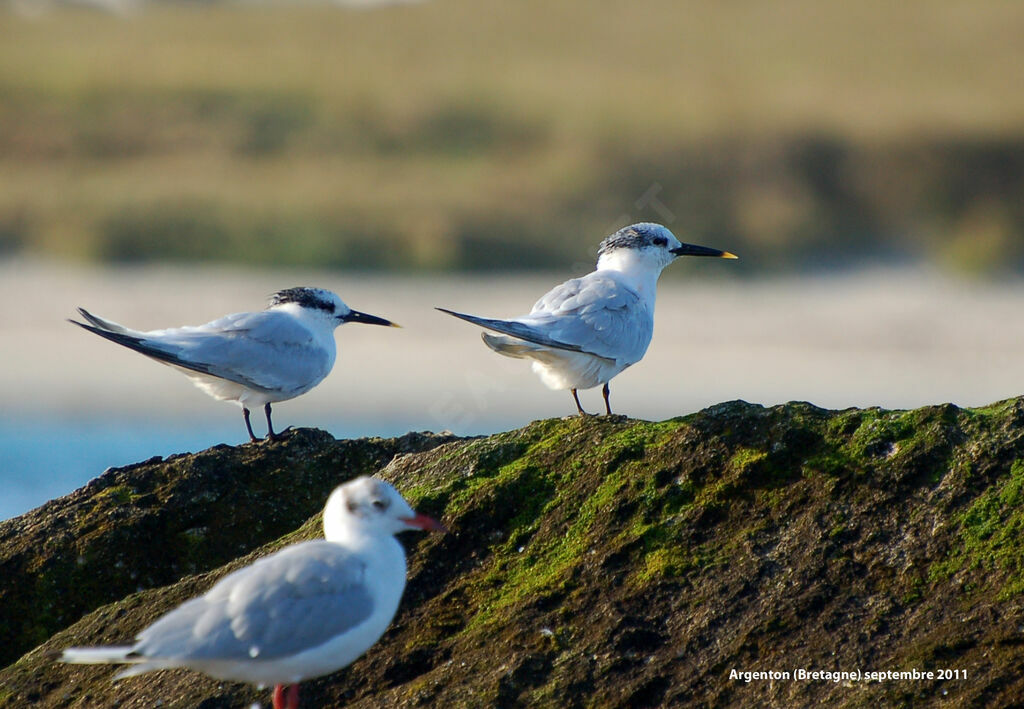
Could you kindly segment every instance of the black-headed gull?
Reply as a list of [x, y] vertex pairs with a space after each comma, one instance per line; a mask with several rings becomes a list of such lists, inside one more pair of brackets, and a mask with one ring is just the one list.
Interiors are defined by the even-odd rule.
[[533, 369], [550, 389], [570, 389], [579, 414], [584, 414], [577, 391], [603, 384], [603, 395], [607, 414], [611, 415], [608, 381], [643, 358], [652, 338], [657, 281], [664, 267], [681, 255], [735, 259], [732, 253], [706, 247], [682, 243], [664, 226], [651, 223], [638, 223], [619, 230], [600, 243], [596, 269], [585, 276], [567, 281], [554, 288], [537, 301], [528, 315], [510, 319], [490, 319], [439, 308], [443, 312], [506, 336], [482, 335], [488, 347], [505, 356], [532, 360]]
[[336, 672], [362, 655], [384, 634], [396, 611], [406, 583], [405, 552], [393, 535], [408, 529], [445, 531], [443, 526], [428, 516], [416, 513], [391, 485], [377, 478], [361, 477], [338, 487], [329, 498], [323, 513], [325, 539], [293, 544], [221, 579], [209, 591], [166, 614], [138, 634], [134, 646], [70, 648], [63, 652], [61, 661], [78, 664], [132, 663], [114, 679], [167, 668], [189, 668], [219, 679], [274, 687], [274, 709], [298, 709], [298, 682]]
[[310, 390], [322, 381], [332, 369], [337, 354], [333, 331], [340, 324], [351, 322], [398, 327], [388, 320], [350, 309], [335, 293], [323, 289], [299, 287], [279, 291], [272, 296], [269, 306], [263, 311], [231, 314], [203, 325], [148, 331], [133, 330], [94, 315], [81, 308], [77, 310], [89, 324], [71, 320], [76, 325], [177, 369], [187, 375], [196, 386], [215, 398], [240, 403], [250, 440], [256, 441], [250, 421], [250, 407], [264, 406], [270, 440], [275, 437], [271, 419], [271, 403], [292, 399]]

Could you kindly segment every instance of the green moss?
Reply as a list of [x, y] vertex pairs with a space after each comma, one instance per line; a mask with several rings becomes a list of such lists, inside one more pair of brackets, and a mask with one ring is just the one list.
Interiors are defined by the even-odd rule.
[[831, 526], [828, 532], [828, 536], [830, 539], [834, 539], [843, 535], [847, 530], [847, 516], [842, 512], [837, 512], [831, 516], [830, 522]]
[[[826, 411], [799, 402], [769, 409], [736, 401], [660, 424], [604, 416], [540, 421], [498, 436], [458, 442], [399, 459], [382, 472], [397, 483], [415, 507], [443, 518], [454, 533], [443, 536], [408, 536], [410, 583], [402, 609], [392, 628], [365, 660], [351, 670], [362, 679], [357, 688], [331, 678], [310, 683], [320, 705], [373, 702], [391, 706], [454, 706], [578, 703], [581, 706], [667, 705], [691, 700], [734, 705], [785, 702], [786, 697], [764, 685], [757, 697], [746, 688], [705, 695], [705, 687], [720, 687], [723, 667], [770, 661], [777, 646], [805, 648], [814, 657], [835, 650], [833, 630], [837, 618], [857, 626], [844, 646], [845, 663], [882, 643], [892, 647], [893, 668], [957, 658], [983, 646], [1009, 655], [1017, 647], [1013, 636], [1003, 650], [1004, 629], [988, 622], [988, 614], [964, 624], [965, 610], [955, 602], [966, 591], [966, 613], [995, 607], [1003, 617], [1021, 592], [1023, 558], [1016, 548], [1023, 532], [1024, 460], [1018, 454], [1021, 403], [965, 412], [948, 405], [909, 411]], [[123, 603], [95, 616], [74, 642], [94, 642], [99, 633], [133, 631], [143, 622], [118, 621]], [[261, 551], [320, 534], [318, 515]], [[206, 521], [176, 532], [182, 545], [203, 546]], [[175, 592], [174, 603], [208, 586], [210, 579], [197, 577]], [[960, 664], [982, 674], [992, 659], [977, 654]], [[938, 550], [953, 550], [927, 567], [920, 562]], [[194, 706], [213, 690], [189, 694]], [[876, 704], [900, 704], [885, 694]], [[98, 699], [110, 697], [105, 688], [96, 689]], [[724, 631], [729, 642], [713, 642]]]
[[682, 566], [682, 554], [673, 554], [669, 549], [661, 548], [643, 556], [643, 564], [631, 579], [632, 583], [643, 586], [654, 578], [668, 576], [676, 576], [680, 574]]
[[[605, 479], [595, 492], [588, 497], [574, 514], [574, 520], [564, 534], [547, 536], [526, 546], [519, 546], [519, 537], [512, 535], [499, 551], [506, 560], [497, 571], [485, 577], [483, 586], [497, 591], [481, 599], [481, 614], [476, 617], [476, 622], [486, 622], [492, 614], [520, 601], [540, 589], [556, 587], [569, 568], [578, 563], [587, 548], [589, 532], [599, 509], [606, 509], [622, 485], [621, 476], [615, 475]], [[548, 504], [554, 506], [566, 503], [556, 498]]]
[[105, 489], [95, 496], [96, 501], [105, 500], [109, 500], [117, 504], [122, 505], [127, 504], [141, 496], [132, 488], [125, 485], [116, 485]]
[[[500, 619], [502, 611], [536, 595], [567, 588], [574, 569], [581, 567], [601, 536], [594, 531], [612, 524], [611, 518], [623, 513], [648, 517], [662, 512], [660, 505], [677, 510], [682, 503], [678, 496], [669, 496], [666, 502], [651, 482], [652, 470], [643, 462], [652, 450], [664, 445], [681, 426], [679, 422], [648, 423], [576, 418], [530, 425], [540, 433], [521, 457], [492, 474], [479, 473], [461, 482], [450, 503], [457, 509], [478, 504], [484, 497], [494, 498], [497, 507], [514, 510], [507, 523], [508, 536], [492, 548], [496, 562], [474, 585], [473, 593], [479, 609], [469, 629]], [[624, 543], [642, 538], [651, 525], [627, 523], [618, 538]], [[564, 455], [565, 447], [577, 437], [586, 437], [587, 459]], [[618, 509], [624, 500], [639, 503], [627, 510]], [[558, 524], [543, 524], [549, 517], [564, 520]], [[692, 501], [692, 493], [681, 497]]]
[[720, 545], [702, 545], [693, 549], [687, 549], [678, 545], [659, 543], [643, 555], [641, 562], [636, 565], [636, 570], [627, 581], [632, 585], [638, 587], [643, 587], [655, 581], [684, 577], [691, 573], [705, 570], [723, 563]]
[[912, 581], [910, 587], [904, 594], [902, 598], [903, 605], [914, 605], [922, 601], [925, 597], [926, 585], [926, 579], [920, 576], [916, 576]]
[[955, 522], [959, 528], [959, 543], [946, 558], [936, 562], [929, 568], [929, 578], [933, 580], [947, 579], [962, 569], [979, 569], [989, 572], [1000, 572], [996, 583], [1000, 583], [999, 598], [1004, 600], [1021, 594], [1024, 590], [1024, 547], [1021, 543], [1024, 535], [1024, 460], [1018, 459], [1012, 463], [1008, 474], [1003, 480], [979, 495], [966, 511], [956, 517]]
[[996, 402], [987, 406], [976, 407], [963, 410], [969, 417], [990, 420], [997, 420], [1005, 419], [1020, 403], [1019, 399], [1012, 398]]
[[855, 456], [873, 458], [881, 456], [890, 456], [898, 450], [897, 443], [914, 434], [913, 423], [907, 412], [892, 412], [875, 409], [868, 409], [863, 412], [860, 424], [851, 437], [850, 447]]
[[831, 477], [838, 477], [856, 472], [859, 466], [855, 463], [855, 459], [840, 449], [830, 447], [828, 451], [809, 457], [805, 462], [803, 470], [805, 475], [812, 475], [818, 472]]
[[737, 470], [744, 470], [767, 459], [767, 451], [748, 448], [741, 448], [730, 458], [730, 465]]

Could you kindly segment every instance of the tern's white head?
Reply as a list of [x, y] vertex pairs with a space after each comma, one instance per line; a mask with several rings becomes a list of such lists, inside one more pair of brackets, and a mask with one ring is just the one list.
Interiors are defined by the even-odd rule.
[[623, 228], [606, 238], [599, 246], [598, 269], [606, 268], [623, 271], [645, 271], [656, 274], [681, 255], [708, 256], [723, 258], [736, 258], [733, 254], [715, 249], [680, 242], [666, 227], [653, 223], [638, 223]]
[[331, 541], [337, 541], [358, 536], [386, 536], [413, 529], [432, 531], [445, 531], [443, 526], [428, 516], [416, 513], [395, 488], [388, 483], [377, 478], [362, 476], [340, 486], [332, 492], [324, 509], [324, 524], [325, 538]]
[[289, 310], [310, 320], [320, 322], [333, 328], [344, 323], [351, 322], [399, 327], [388, 320], [351, 309], [334, 293], [326, 289], [306, 287], [296, 287], [278, 291], [272, 295], [268, 309]]

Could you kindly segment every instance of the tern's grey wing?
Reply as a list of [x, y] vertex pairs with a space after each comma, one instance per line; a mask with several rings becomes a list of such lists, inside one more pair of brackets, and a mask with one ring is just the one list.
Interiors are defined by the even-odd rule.
[[436, 309], [484, 328], [549, 347], [579, 352], [583, 350], [577, 345], [558, 341], [547, 336], [542, 332], [536, 329], [516, 320], [504, 320], [485, 318], [457, 312], [442, 308]]
[[[83, 308], [77, 308], [78, 312], [90, 323], [96, 327], [109, 332], [115, 332], [125, 334], [130, 333], [130, 330], [112, 321], [107, 320], [94, 315]], [[72, 320], [71, 322], [78, 325], [82, 324]]]
[[263, 311], [229, 315], [204, 325], [143, 332], [127, 330], [117, 331], [96, 325], [107, 322], [82, 313], [94, 325], [72, 322], [103, 337], [165, 363], [239, 383], [254, 390], [279, 392], [304, 389], [319, 381], [327, 374], [333, 361], [333, 354], [315, 346], [312, 333], [288, 315], [277, 311]]
[[178, 345], [182, 358], [206, 368], [217, 376], [234, 381], [250, 382], [258, 389], [277, 391], [305, 390], [322, 380], [330, 370], [334, 362], [333, 340], [329, 342], [330, 350], [318, 345], [313, 333], [286, 312], [270, 310], [230, 315], [197, 328], [182, 328], [151, 333], [171, 346]]
[[365, 580], [365, 561], [335, 544], [321, 540], [294, 545], [225, 577], [203, 596], [192, 600], [164, 616], [139, 634], [133, 655], [156, 658], [224, 660], [249, 659], [267, 660], [290, 655], [318, 646], [360, 625], [372, 615], [375, 605]]
[[[109, 340], [159, 361], [190, 370], [230, 380], [256, 390], [267, 390], [262, 386], [249, 378], [237, 373], [225, 373], [221, 369], [202, 362], [198, 362], [184, 356], [174, 348], [168, 348], [148, 340], [140, 333], [133, 333], [129, 331], [114, 331], [72, 320], [69, 322]], [[89, 318], [92, 323], [94, 318]]]
[[653, 317], [639, 294], [613, 277], [599, 272], [594, 272], [581, 278], [573, 279], [555, 287], [538, 301], [529, 315], [518, 319], [521, 323], [544, 331], [553, 339], [578, 346], [581, 351], [621, 362], [634, 363], [643, 357], [653, 333]]

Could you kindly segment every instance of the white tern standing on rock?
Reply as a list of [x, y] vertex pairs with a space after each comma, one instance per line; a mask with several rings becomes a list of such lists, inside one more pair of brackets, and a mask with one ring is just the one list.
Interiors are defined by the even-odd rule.
[[271, 420], [271, 403], [292, 399], [310, 390], [322, 381], [332, 369], [336, 356], [334, 329], [341, 324], [350, 322], [399, 327], [388, 320], [350, 309], [334, 292], [317, 288], [298, 287], [279, 291], [272, 296], [269, 306], [263, 311], [231, 314], [203, 325], [148, 331], [132, 330], [94, 315], [81, 308], [77, 310], [89, 324], [71, 320], [76, 325], [177, 369], [190, 378], [196, 386], [215, 398], [237, 402], [241, 406], [250, 440], [256, 441], [250, 421], [250, 407], [264, 406], [270, 441], [276, 437]]
[[682, 255], [736, 259], [736, 255], [715, 249], [682, 243], [664, 226], [651, 223], [638, 223], [619, 230], [601, 242], [596, 269], [585, 276], [567, 281], [552, 289], [538, 301], [528, 315], [510, 319], [490, 319], [439, 308], [444, 312], [502, 335], [482, 333], [483, 340], [492, 350], [506, 356], [532, 360], [532, 367], [550, 389], [570, 389], [580, 416], [584, 414], [576, 391], [602, 385], [606, 413], [611, 415], [608, 381], [643, 357], [652, 338], [657, 281], [664, 267]]

